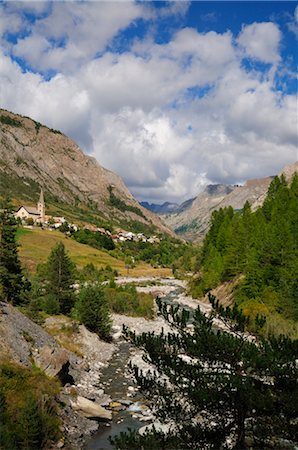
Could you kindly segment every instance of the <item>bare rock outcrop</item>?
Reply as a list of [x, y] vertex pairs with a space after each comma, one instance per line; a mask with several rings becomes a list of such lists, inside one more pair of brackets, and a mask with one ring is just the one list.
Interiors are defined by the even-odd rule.
[[[0, 193], [9, 193], [14, 198], [20, 198], [28, 204], [36, 202], [40, 187], [44, 188], [46, 197], [59, 199], [59, 201], [72, 205], [82, 203], [87, 207], [92, 204], [104, 218], [116, 221], [120, 219], [128, 221], [134, 220], [149, 225], [154, 225], [165, 233], [174, 234], [161, 221], [159, 217], [141, 206], [131, 194], [120, 177], [114, 173], [100, 166], [96, 159], [83, 153], [77, 144], [59, 131], [51, 129], [29, 118], [0, 109]], [[127, 205], [139, 209], [139, 214], [130, 209], [120, 210], [113, 207], [109, 201], [109, 189], [112, 185], [114, 195]], [[16, 193], [8, 189], [10, 185], [18, 186]]]
[[34, 351], [39, 352], [42, 348], [46, 347], [54, 349], [60, 348], [54, 338], [52, 337], [38, 325], [33, 322], [18, 310], [7, 303], [1, 302], [0, 305], [0, 361], [10, 359], [17, 363], [27, 367], [32, 367], [32, 355]]
[[57, 377], [64, 384], [73, 382], [73, 379], [69, 373], [69, 368], [70, 364], [69, 357], [69, 353], [64, 349], [55, 347], [43, 346], [40, 350], [33, 353], [33, 358], [36, 365], [40, 368], [50, 377]]

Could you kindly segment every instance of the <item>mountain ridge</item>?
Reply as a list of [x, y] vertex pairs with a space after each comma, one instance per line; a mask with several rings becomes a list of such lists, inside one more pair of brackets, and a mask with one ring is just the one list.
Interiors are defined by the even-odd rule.
[[[201, 242], [208, 230], [210, 220], [212, 212], [220, 208], [231, 206], [235, 209], [242, 209], [246, 201], [249, 201], [253, 211], [262, 205], [267, 193], [270, 184], [274, 176], [263, 177], [265, 178], [247, 180], [243, 185], [228, 185], [218, 184], [206, 186], [205, 190], [189, 203], [186, 208], [178, 209], [172, 213], [160, 216], [164, 223], [185, 239], [196, 242]], [[279, 176], [283, 173], [288, 181], [296, 171], [298, 173], [298, 160], [292, 164], [287, 165], [281, 170]]]
[[161, 204], [150, 203], [146, 201], [143, 201], [139, 203], [145, 208], [157, 214], [164, 214], [176, 211], [179, 206], [177, 203], [173, 203], [167, 201]]
[[[87, 211], [92, 211], [94, 216], [106, 221], [112, 221], [119, 224], [129, 222], [137, 222], [150, 228], [155, 228], [164, 233], [174, 234], [156, 215], [141, 206], [129, 191], [120, 177], [111, 171], [102, 167], [94, 157], [85, 154], [75, 142], [59, 131], [51, 129], [29, 118], [1, 109], [0, 111], [0, 194], [12, 196], [17, 204], [23, 201], [35, 204], [41, 186], [44, 189], [47, 203], [58, 205], [62, 202], [74, 209], [81, 207]], [[112, 191], [114, 203], [110, 201]]]

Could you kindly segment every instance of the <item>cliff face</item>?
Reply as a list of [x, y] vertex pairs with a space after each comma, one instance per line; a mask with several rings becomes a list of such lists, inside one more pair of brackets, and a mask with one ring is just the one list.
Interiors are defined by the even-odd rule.
[[[265, 177], [267, 178], [249, 180], [242, 186], [210, 185], [192, 201], [188, 207], [174, 213], [161, 217], [165, 224], [170, 227], [183, 237], [196, 242], [202, 241], [209, 228], [210, 218], [213, 211], [226, 207], [231, 206], [235, 209], [242, 209], [246, 201], [250, 201], [253, 211], [262, 205], [273, 177]], [[280, 173], [284, 173], [287, 180], [290, 180], [294, 172], [298, 172], [298, 161], [285, 167]]]
[[[142, 207], [133, 197], [120, 177], [99, 165], [95, 159], [84, 154], [78, 146], [71, 139], [59, 132], [48, 128], [30, 119], [0, 109], [0, 195], [7, 193], [17, 200], [19, 199], [28, 203], [36, 203], [39, 189], [43, 187], [47, 197], [74, 206], [79, 204], [92, 205], [103, 218], [115, 220], [136, 221], [149, 225], [153, 225], [165, 232], [170, 232], [154, 214]], [[137, 214], [130, 210], [121, 211], [109, 205], [109, 186], [112, 186], [114, 195], [127, 205], [137, 208], [141, 213]]]

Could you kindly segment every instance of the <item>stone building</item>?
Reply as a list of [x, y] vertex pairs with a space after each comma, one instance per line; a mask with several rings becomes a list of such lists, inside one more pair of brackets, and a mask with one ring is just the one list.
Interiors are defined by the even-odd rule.
[[20, 218], [22, 221], [26, 221], [30, 218], [32, 219], [34, 223], [44, 223], [45, 221], [45, 206], [43, 190], [41, 189], [39, 200], [37, 204], [37, 208], [31, 206], [27, 206], [23, 205], [17, 210], [15, 214], [16, 218]]

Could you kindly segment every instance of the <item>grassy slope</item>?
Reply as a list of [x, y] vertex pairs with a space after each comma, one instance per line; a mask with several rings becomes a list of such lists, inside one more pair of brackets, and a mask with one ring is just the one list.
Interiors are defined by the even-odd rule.
[[19, 246], [19, 252], [22, 262], [30, 271], [34, 272], [38, 264], [46, 261], [50, 253], [53, 246], [59, 241], [63, 242], [71, 258], [79, 269], [89, 263], [93, 263], [96, 267], [101, 268], [109, 265], [118, 271], [120, 275], [139, 276], [166, 276], [171, 275], [170, 269], [154, 269], [149, 265], [141, 262], [137, 267], [130, 269], [128, 275], [124, 262], [111, 256], [106, 252], [95, 249], [87, 245], [81, 244], [70, 238], [66, 237], [59, 231], [51, 231], [36, 229], [30, 230], [22, 229], [18, 231]]

